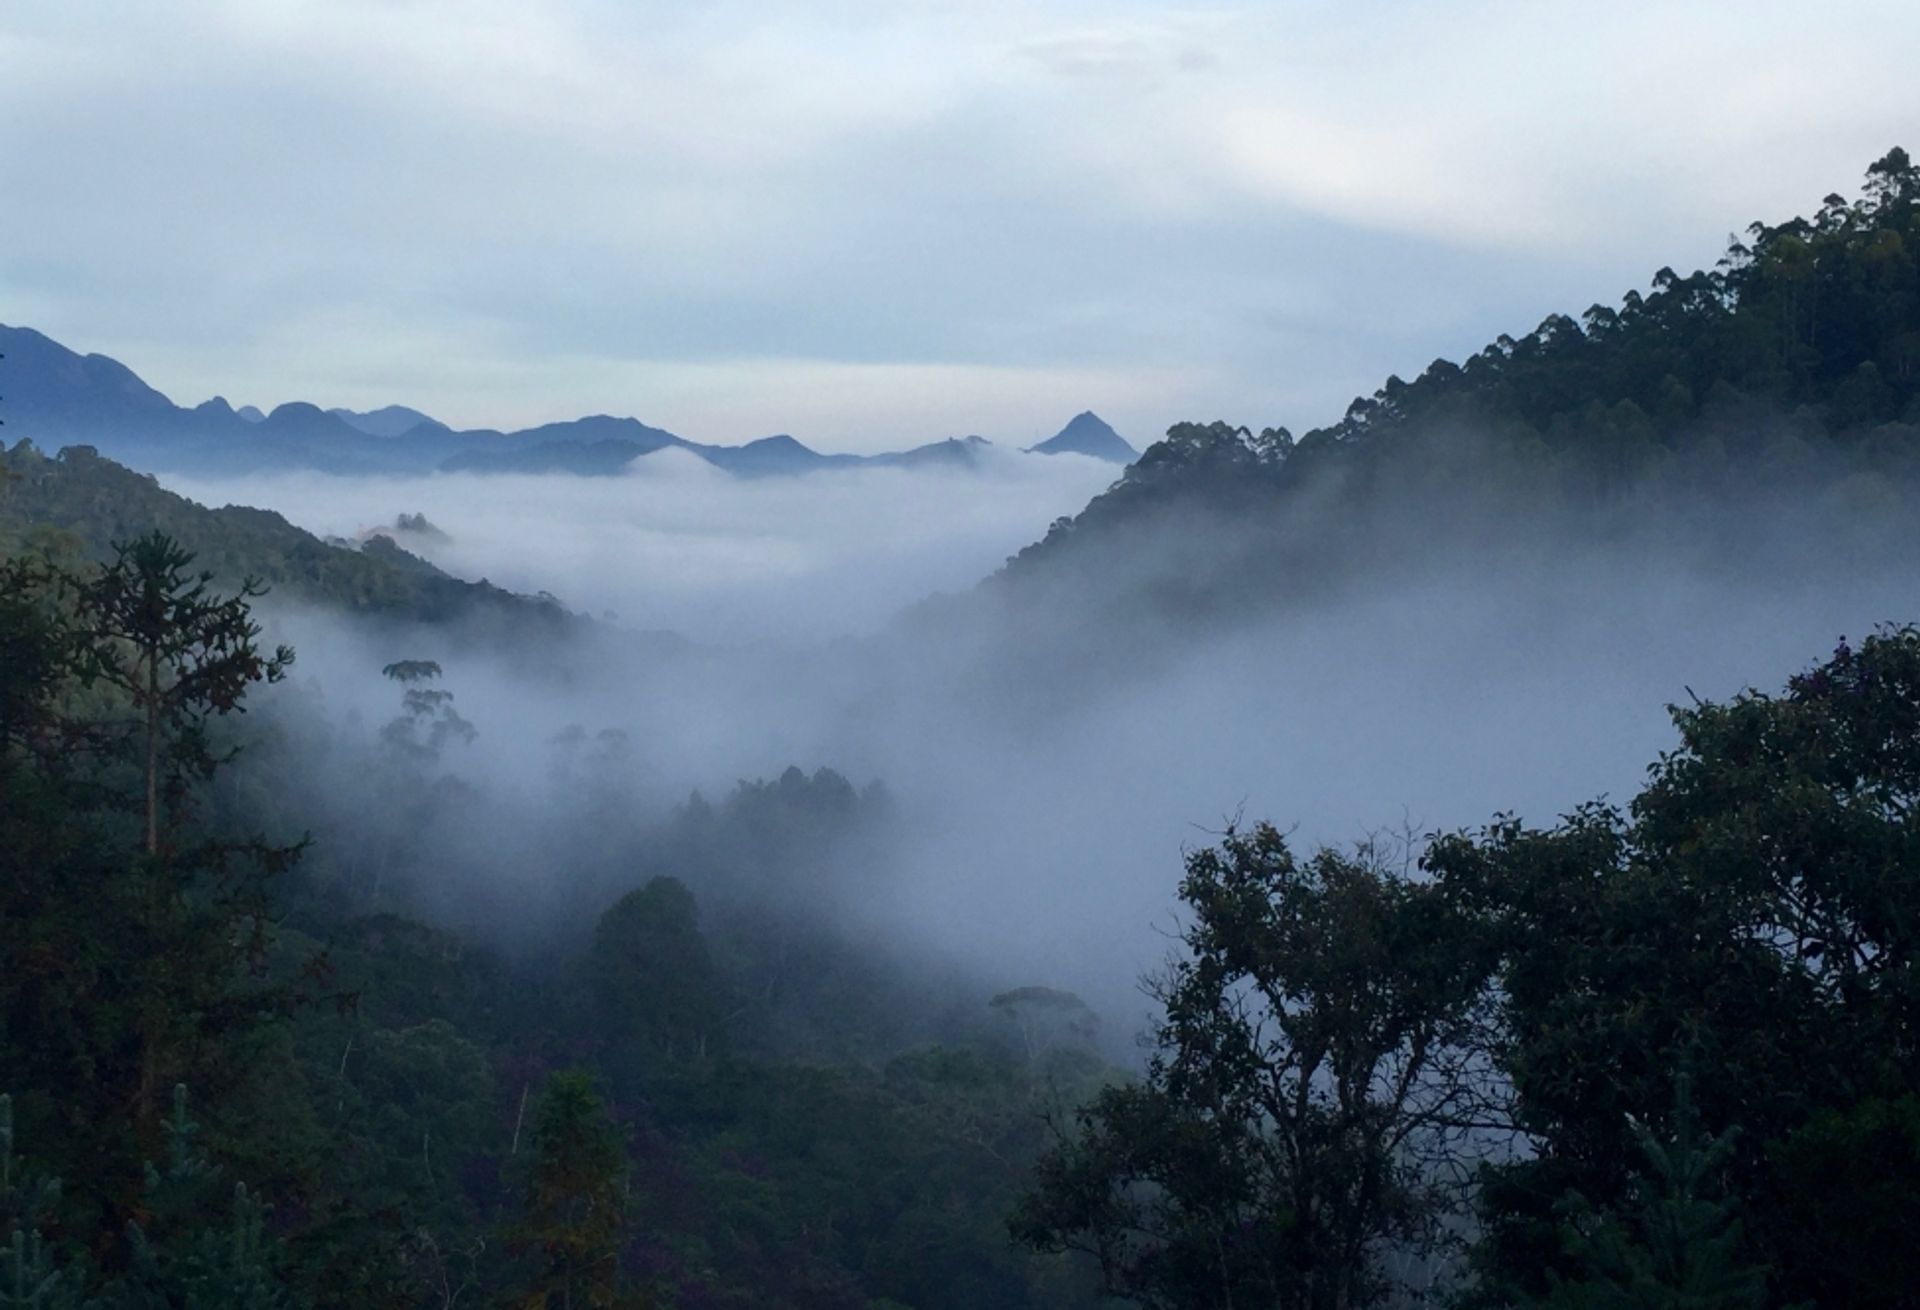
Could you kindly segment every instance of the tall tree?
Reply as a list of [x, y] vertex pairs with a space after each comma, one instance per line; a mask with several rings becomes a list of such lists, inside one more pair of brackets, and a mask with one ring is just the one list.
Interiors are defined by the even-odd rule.
[[534, 1253], [537, 1269], [524, 1294], [514, 1303], [524, 1310], [580, 1310], [621, 1306], [619, 1252], [625, 1206], [624, 1153], [616, 1127], [586, 1073], [558, 1073], [550, 1079], [535, 1110], [534, 1157], [525, 1189], [525, 1213], [514, 1233], [515, 1244]]
[[683, 883], [673, 877], [657, 877], [608, 908], [596, 926], [589, 965], [591, 981], [606, 1033], [618, 1039], [638, 1040], [664, 1055], [703, 1058], [719, 1049], [724, 1038], [724, 987], [699, 928], [696, 900]]
[[80, 619], [94, 639], [95, 677], [125, 694], [137, 714], [136, 736], [144, 783], [144, 848], [151, 857], [161, 855], [163, 799], [179, 809], [191, 782], [209, 777], [219, 762], [204, 733], [206, 717], [239, 711], [245, 691], [255, 682], [280, 680], [294, 656], [286, 645], [266, 654], [255, 643], [262, 629], [252, 620], [249, 602], [265, 590], [249, 578], [234, 596], [221, 596], [211, 591], [212, 573], [190, 571], [194, 555], [158, 530], [114, 549], [114, 560], [80, 589]]
[[1438, 889], [1393, 872], [1367, 847], [1352, 855], [1326, 850], [1300, 862], [1274, 828], [1264, 824], [1190, 856], [1180, 894], [1192, 911], [1181, 958], [1160, 987], [1166, 1013], [1143, 1081], [1106, 1090], [1078, 1114], [1078, 1131], [1047, 1156], [1012, 1226], [1018, 1240], [1042, 1250], [1078, 1249], [1096, 1257], [1109, 1293], [1153, 1307], [1277, 1306], [1297, 1310], [1338, 1310], [1382, 1301], [1393, 1289], [1388, 1260], [1416, 1257], [1440, 1246], [1467, 1135], [1484, 1119], [1485, 1068], [1477, 1054], [1487, 960], [1471, 923], [1453, 911]]
[[404, 687], [401, 714], [383, 726], [380, 739], [405, 759], [421, 765], [437, 764], [444, 747], [453, 739], [471, 744], [478, 730], [453, 708], [454, 693], [447, 689], [428, 685], [441, 677], [443, 670], [438, 661], [406, 659], [383, 666], [382, 675]]
[[1920, 1142], [1911, 1127], [1920, 1078], [1920, 629], [1898, 628], [1849, 644], [1772, 695], [1758, 692], [1674, 709], [1680, 745], [1660, 759], [1628, 811], [1591, 805], [1546, 831], [1511, 822], [1433, 843], [1426, 866], [1459, 902], [1483, 917], [1500, 956], [1501, 1066], [1516, 1090], [1517, 1124], [1534, 1142], [1529, 1157], [1489, 1170], [1481, 1204], [1487, 1232], [1476, 1257], [1488, 1279], [1536, 1296], [1562, 1259], [1555, 1200], [1575, 1191], [1603, 1209], [1621, 1205], [1633, 1186], [1637, 1123], [1666, 1132], [1674, 1069], [1693, 1068], [1692, 1101], [1709, 1136], [1741, 1130], [1728, 1149], [1727, 1176], [1756, 1252], [1851, 1252], [1845, 1278], [1810, 1257], [1781, 1260], [1783, 1295], [1851, 1305], [1900, 1305], [1909, 1243], [1864, 1247], [1843, 1229], [1859, 1229], [1858, 1207], [1820, 1183], [1838, 1177], [1895, 1214], [1920, 1203], [1910, 1166]]

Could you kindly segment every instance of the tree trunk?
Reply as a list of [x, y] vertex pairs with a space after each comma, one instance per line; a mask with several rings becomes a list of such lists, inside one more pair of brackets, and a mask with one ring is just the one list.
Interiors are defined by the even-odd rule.
[[158, 651], [150, 649], [147, 653], [148, 669], [146, 703], [145, 782], [146, 824], [145, 847], [149, 856], [158, 854], [158, 787], [159, 702]]

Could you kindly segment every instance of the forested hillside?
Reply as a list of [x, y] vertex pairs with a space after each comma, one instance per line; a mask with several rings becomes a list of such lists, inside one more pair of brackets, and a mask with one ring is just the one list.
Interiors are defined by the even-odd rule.
[[1096, 1254], [1106, 1288], [1141, 1305], [1331, 1307], [1442, 1299], [1473, 1307], [1909, 1307], [1920, 1267], [1902, 1226], [1920, 1195], [1920, 1059], [1914, 1022], [1920, 972], [1920, 630], [1896, 627], [1838, 649], [1780, 690], [1673, 709], [1678, 744], [1651, 765], [1644, 790], [1624, 807], [1598, 800], [1545, 827], [1508, 818], [1399, 849], [1388, 841], [1300, 854], [1272, 825], [1252, 824], [1186, 860], [1184, 955], [1159, 982], [1166, 1011], [1144, 1079], [1100, 1092], [1042, 1167], [1013, 1227], [1035, 1249]]
[[1261, 598], [1311, 592], [1361, 569], [1416, 567], [1437, 549], [1511, 553], [1639, 540], [1738, 557], [1818, 554], [1814, 541], [1783, 552], [1783, 538], [1802, 533], [1848, 548], [1848, 533], [1864, 529], [1878, 551], [1919, 547], [1911, 489], [1920, 481], [1920, 169], [1898, 148], [1871, 166], [1859, 199], [1828, 196], [1813, 217], [1753, 224], [1716, 267], [1684, 276], [1662, 268], [1648, 290], [1573, 317], [1554, 314], [1522, 338], [1503, 336], [1461, 363], [1437, 359], [1411, 383], [1392, 376], [1374, 395], [1356, 400], [1339, 422], [1295, 436], [1286, 428], [1183, 423], [1143, 454], [1112, 490], [1010, 562], [1004, 589], [1052, 595], [1049, 579], [1123, 606], [1211, 617], [1244, 612]]
[[[1269, 823], [1242, 824], [1185, 862], [1183, 955], [1156, 984], [1165, 1011], [1143, 1079], [1101, 1092], [1042, 1164], [1013, 1231], [1036, 1249], [1094, 1254], [1109, 1292], [1145, 1306], [1452, 1304], [1479, 1307], [1901, 1307], [1915, 1304], [1914, 1245], [1892, 1227], [1920, 1198], [1920, 1053], [1913, 1045], [1920, 962], [1920, 633], [1900, 623], [1920, 602], [1768, 691], [1672, 707], [1677, 739], [1627, 803], [1601, 798], [1546, 823], [1499, 815], [1485, 827], [1303, 851]], [[1433, 587], [1442, 598], [1527, 574], [1560, 606], [1621, 606], [1592, 583], [1652, 595], [1680, 573], [1777, 594], [1878, 569], [1913, 581], [1920, 529], [1920, 170], [1898, 149], [1873, 165], [1857, 202], [1830, 196], [1813, 218], [1753, 227], [1714, 271], [1656, 275], [1652, 292], [1540, 327], [1355, 402], [1341, 422], [1305, 434], [1183, 424], [1145, 453], [1117, 487], [1008, 564], [991, 591], [1035, 612], [1081, 593], [1130, 631], [1193, 631], [1277, 614], [1311, 625], [1314, 601], [1339, 590]]]
[[[741, 784], [714, 804], [694, 795], [662, 820], [634, 808], [630, 749], [620, 733], [574, 727], [548, 742], [555, 832], [501, 833], [455, 768], [475, 732], [433, 661], [390, 664], [392, 718], [365, 734], [301, 691], [250, 707], [262, 685], [298, 671], [294, 652], [265, 648], [245, 598], [206, 587], [189, 553], [156, 532], [128, 542], [103, 564], [62, 565], [29, 551], [0, 562], [0, 1277], [4, 1306], [943, 1306], [1092, 1304], [1092, 1280], [1071, 1261], [1013, 1249], [1003, 1222], [1046, 1138], [1042, 1112], [1105, 1077], [1085, 1005], [1041, 988], [996, 999], [932, 963], [902, 958], [810, 914], [840, 864], [890, 822], [887, 797], [824, 770]], [[533, 879], [493, 906], [460, 868], [482, 842], [520, 842]], [[517, 934], [448, 928], [479, 915], [518, 923]], [[569, 852], [564, 871], [539, 865], [552, 850]]]
[[112, 556], [114, 543], [161, 530], [195, 554], [197, 564], [231, 589], [250, 577], [275, 591], [280, 598], [317, 604], [376, 619], [432, 623], [472, 623], [506, 639], [562, 634], [581, 623], [550, 600], [516, 595], [486, 583], [458, 580], [396, 545], [392, 535], [375, 535], [359, 547], [324, 542], [271, 511], [237, 505], [211, 510], [163, 488], [150, 476], [136, 473], [80, 445], [49, 456], [24, 439], [0, 454], [0, 554], [43, 550], [102, 562]]

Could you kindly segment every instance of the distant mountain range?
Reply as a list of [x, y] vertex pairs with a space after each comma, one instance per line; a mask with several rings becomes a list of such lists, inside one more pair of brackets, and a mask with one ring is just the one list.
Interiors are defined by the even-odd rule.
[[[292, 401], [264, 414], [250, 405], [236, 410], [223, 396], [183, 409], [111, 357], [79, 354], [33, 329], [0, 325], [0, 410], [9, 440], [29, 437], [42, 446], [88, 445], [132, 466], [181, 472], [230, 473], [301, 469], [343, 474], [427, 472], [618, 474], [638, 457], [674, 446], [740, 477], [782, 476], [856, 465], [889, 467], [972, 466], [989, 442], [978, 436], [953, 438], [903, 451], [868, 456], [817, 452], [784, 433], [732, 447], [695, 442], [631, 418], [598, 415], [508, 432], [487, 429], [458, 431], [407, 405], [362, 412]], [[1133, 448], [1098, 417], [1086, 411], [1028, 452], [1047, 455], [1075, 453], [1126, 465], [1137, 456]]]
[[[358, 430], [374, 436], [387, 437], [402, 436], [423, 424], [444, 427], [436, 421], [418, 410], [402, 405], [390, 405], [374, 411], [358, 412], [344, 408], [332, 408], [326, 411]], [[257, 421], [264, 415], [249, 405], [252, 415], [242, 414]]]

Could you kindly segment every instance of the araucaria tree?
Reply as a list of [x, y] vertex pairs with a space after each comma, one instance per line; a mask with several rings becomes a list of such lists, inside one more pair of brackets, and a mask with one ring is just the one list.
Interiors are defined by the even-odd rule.
[[144, 784], [144, 849], [152, 857], [161, 854], [163, 801], [177, 810], [192, 782], [210, 777], [219, 761], [207, 742], [205, 719], [237, 711], [250, 684], [278, 680], [292, 661], [292, 651], [283, 645], [268, 655], [255, 644], [261, 630], [250, 616], [249, 602], [265, 590], [248, 579], [232, 597], [211, 592], [212, 573], [191, 573], [192, 554], [157, 530], [115, 549], [115, 559], [79, 590], [80, 622], [92, 638], [93, 676], [123, 693], [136, 713], [135, 735]]
[[[185, 826], [191, 790], [232, 754], [211, 741], [208, 719], [238, 711], [249, 686], [280, 677], [293, 656], [285, 647], [263, 654], [247, 603], [258, 587], [222, 597], [179, 544], [157, 533], [117, 548], [112, 563], [80, 576], [48, 561], [15, 560], [0, 570], [11, 593], [0, 606], [0, 666], [8, 684], [0, 703], [0, 1024], [0, 1062], [17, 1085], [37, 1089], [63, 1108], [77, 1157], [90, 1157], [87, 1178], [118, 1206], [138, 1183], [142, 1145], [152, 1145], [159, 1093], [178, 1080], [210, 1088], [232, 1075], [227, 1042], [257, 1022], [266, 1006], [251, 973], [265, 951], [269, 876], [298, 852], [259, 840], [228, 841]], [[122, 838], [121, 813], [138, 828]]]
[[1368, 846], [1350, 854], [1324, 850], [1301, 862], [1274, 828], [1262, 825], [1190, 855], [1180, 893], [1191, 911], [1185, 947], [1160, 985], [1166, 1012], [1144, 1080], [1107, 1089], [1078, 1114], [1077, 1130], [1046, 1157], [1012, 1225], [1017, 1240], [1043, 1250], [1079, 1249], [1095, 1256], [1108, 1292], [1153, 1307], [1275, 1307], [1334, 1310], [1380, 1302], [1394, 1290], [1394, 1268], [1410, 1268], [1445, 1242], [1469, 1135], [1487, 1119], [1490, 1080], [1480, 1050], [1489, 960], [1473, 925], [1450, 906], [1441, 888], [1401, 875]]

